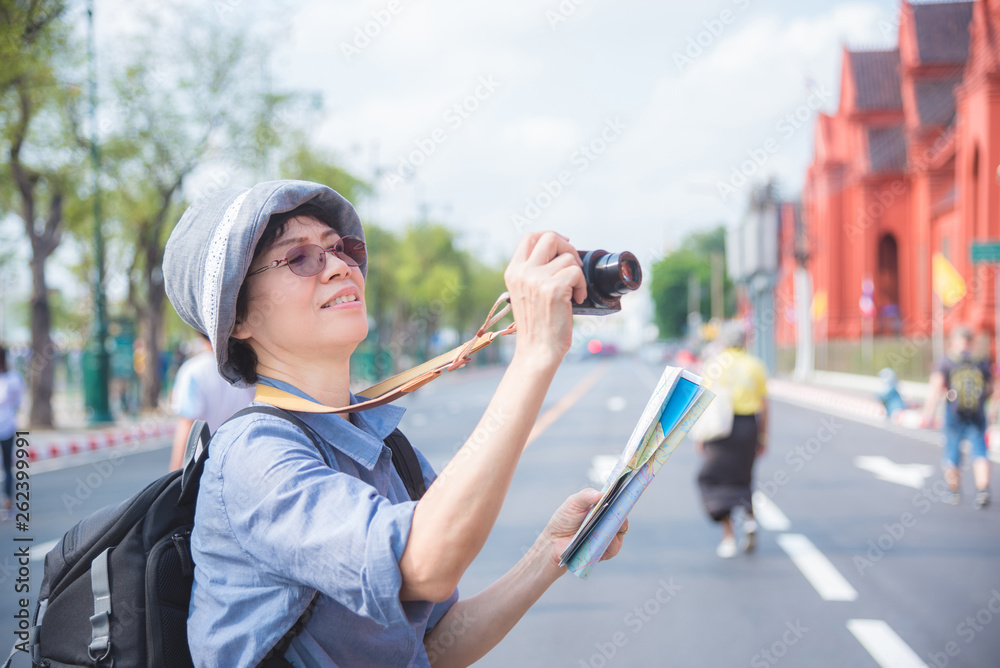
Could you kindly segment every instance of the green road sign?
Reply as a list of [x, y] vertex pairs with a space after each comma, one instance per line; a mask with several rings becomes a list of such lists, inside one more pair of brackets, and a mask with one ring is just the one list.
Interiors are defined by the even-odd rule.
[[992, 263], [1000, 262], [1000, 241], [990, 241], [986, 242], [974, 242], [971, 247], [971, 255], [973, 263]]

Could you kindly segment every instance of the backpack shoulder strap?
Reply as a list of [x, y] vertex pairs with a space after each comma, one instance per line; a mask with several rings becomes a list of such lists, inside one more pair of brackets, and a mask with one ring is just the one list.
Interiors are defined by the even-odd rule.
[[397, 427], [385, 440], [386, 445], [391, 449], [393, 463], [405, 486], [412, 500], [419, 500], [426, 491], [426, 486], [421, 468], [414, 449], [404, 434]]
[[[210, 436], [207, 424], [203, 421], [196, 419], [189, 434], [185, 454], [185, 462], [182, 481], [182, 489], [178, 504], [193, 503], [196, 497], [200, 479], [209, 453]], [[233, 420], [248, 414], [263, 413], [284, 419], [294, 424], [309, 437], [327, 465], [331, 464], [313, 429], [292, 413], [272, 406], [251, 406], [237, 412], [226, 421]]]
[[[392, 463], [403, 482], [411, 499], [418, 500], [422, 497], [426, 490], [423, 474], [414, 449], [404, 434], [397, 427], [391, 434], [384, 439], [384, 443], [389, 447], [392, 454]], [[332, 466], [319, 442], [319, 438], [315, 430], [290, 411], [272, 406], [252, 406], [242, 410], [234, 415], [232, 419], [239, 416], [251, 413], [264, 413], [285, 419], [296, 425], [310, 438], [328, 466]]]

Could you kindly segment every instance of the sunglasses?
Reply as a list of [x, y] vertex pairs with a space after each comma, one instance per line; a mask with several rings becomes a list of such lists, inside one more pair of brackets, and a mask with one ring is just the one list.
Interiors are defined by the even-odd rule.
[[269, 269], [278, 267], [286, 263], [290, 270], [298, 276], [307, 277], [315, 276], [325, 268], [327, 253], [332, 253], [350, 267], [358, 267], [366, 261], [367, 256], [365, 243], [359, 238], [351, 236], [346, 236], [341, 238], [331, 247], [325, 249], [316, 244], [305, 244], [293, 247], [285, 258], [274, 261], [248, 274], [248, 278]]

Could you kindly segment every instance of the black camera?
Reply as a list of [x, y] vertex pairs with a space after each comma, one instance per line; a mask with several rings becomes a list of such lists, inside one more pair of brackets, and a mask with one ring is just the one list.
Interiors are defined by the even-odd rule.
[[582, 304], [573, 304], [572, 310], [574, 315], [605, 315], [620, 311], [620, 299], [622, 295], [637, 290], [641, 284], [642, 278], [639, 262], [631, 252], [609, 253], [603, 250], [578, 251], [582, 263], [582, 268], [587, 286], [587, 297]]

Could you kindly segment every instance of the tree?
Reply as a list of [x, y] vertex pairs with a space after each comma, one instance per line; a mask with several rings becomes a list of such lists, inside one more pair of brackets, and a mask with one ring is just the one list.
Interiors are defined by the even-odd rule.
[[170, 232], [184, 209], [182, 194], [187, 179], [199, 168], [211, 163], [224, 165], [225, 176], [219, 184], [224, 187], [234, 180], [241, 167], [262, 164], [283, 133], [275, 120], [289, 97], [271, 92], [260, 75], [264, 68], [258, 55], [267, 52], [251, 38], [243, 25], [220, 22], [209, 4], [182, 6], [172, 30], [159, 28], [155, 42], [145, 32], [124, 60], [129, 63], [115, 78], [117, 108], [115, 130], [105, 141], [105, 151], [115, 183], [110, 209], [134, 249], [128, 274], [130, 307], [138, 317], [147, 362], [142, 372], [142, 407], [156, 408], [163, 381], [159, 358], [163, 343], [165, 293], [161, 268], [164, 247]]
[[55, 348], [51, 339], [52, 320], [45, 266], [46, 261], [61, 241], [65, 224], [64, 201], [75, 193], [74, 176], [83, 157], [72, 131], [70, 113], [78, 103], [78, 88], [60, 83], [60, 75], [66, 75], [72, 68], [73, 49], [69, 30], [64, 19], [66, 3], [58, 1], [34, 0], [30, 2], [3, 0], [0, 6], [0, 104], [0, 130], [6, 155], [0, 180], [0, 211], [16, 212], [21, 219], [32, 250], [30, 265], [32, 280], [31, 308], [30, 423], [35, 426], [51, 427], [53, 423], [51, 400], [54, 382]]
[[[689, 282], [695, 280], [700, 287], [701, 302], [695, 307], [706, 321], [710, 315], [710, 293], [708, 289], [711, 279], [711, 255], [725, 253], [725, 228], [721, 225], [708, 231], [693, 233], [686, 237], [679, 249], [663, 258], [652, 267], [651, 290], [655, 308], [655, 319], [663, 338], [678, 338], [684, 336], [687, 327], [689, 307]], [[735, 311], [735, 295], [731, 281], [724, 276], [724, 314]]]

